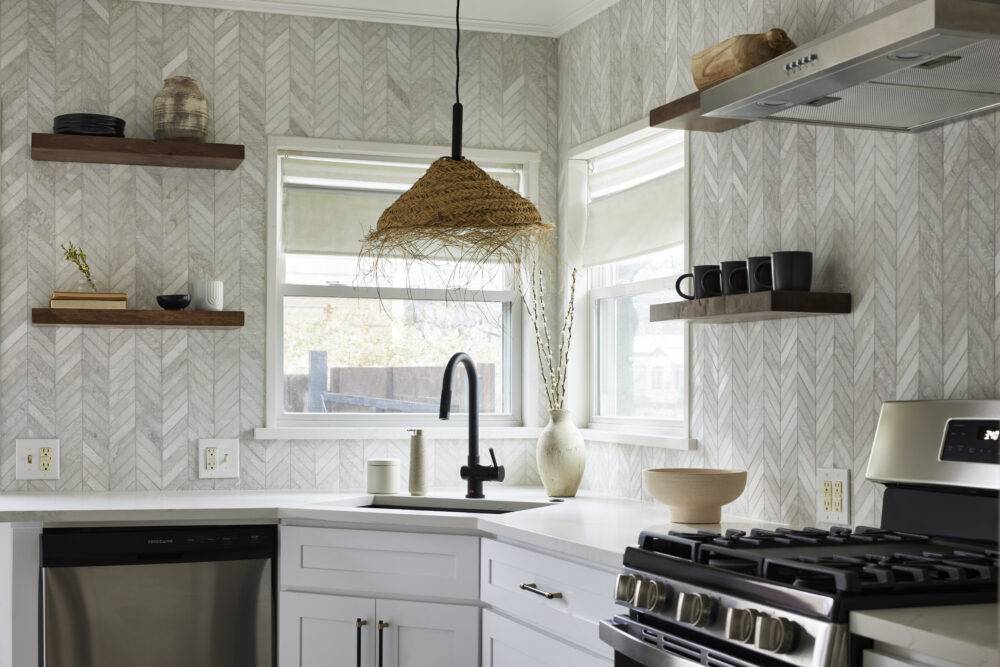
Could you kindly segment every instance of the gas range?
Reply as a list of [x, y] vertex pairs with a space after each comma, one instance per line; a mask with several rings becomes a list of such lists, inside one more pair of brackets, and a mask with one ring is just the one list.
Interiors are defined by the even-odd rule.
[[996, 602], [998, 585], [997, 508], [1000, 450], [1000, 401], [889, 402], [883, 406], [867, 477], [886, 485], [881, 528], [847, 527], [736, 531], [642, 532], [637, 546], [627, 549], [614, 594], [624, 613], [601, 623], [601, 638], [615, 649], [616, 667], [705, 664], [740, 667], [752, 665], [844, 666], [857, 664], [866, 642], [849, 634], [848, 616], [852, 610]]

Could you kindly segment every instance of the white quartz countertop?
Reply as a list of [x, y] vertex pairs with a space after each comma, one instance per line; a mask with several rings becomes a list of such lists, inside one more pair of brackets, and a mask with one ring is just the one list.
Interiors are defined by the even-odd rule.
[[[582, 560], [614, 570], [620, 568], [625, 548], [635, 544], [641, 531], [681, 531], [743, 529], [768, 525], [758, 520], [725, 519], [721, 524], [695, 525], [670, 523], [668, 509], [660, 504], [588, 495], [508, 514], [477, 514], [364, 508], [374, 497], [363, 492], [190, 491], [186, 492], [117, 492], [66, 494], [21, 493], [0, 495], [0, 522], [39, 522], [45, 525], [143, 523], [280, 522], [303, 525], [331, 525], [424, 532], [458, 532], [490, 536]], [[851, 631], [878, 641], [950, 660], [962, 656], [961, 664], [1000, 665], [997, 646], [997, 605], [969, 605], [852, 612]], [[485, 489], [488, 499], [547, 502], [542, 488], [494, 486]], [[463, 490], [433, 490], [428, 496], [446, 498], [462, 497]]]
[[904, 648], [919, 654], [927, 655], [963, 665], [989, 667], [1000, 665], [998, 604], [979, 604], [974, 605], [923, 607], [852, 612], [850, 616], [851, 632], [891, 646]]
[[[0, 522], [40, 522], [47, 525], [155, 522], [281, 521], [292, 524], [334, 524], [368, 528], [435, 532], [467, 532], [490, 535], [617, 569], [627, 546], [634, 545], [642, 530], [747, 529], [761, 521], [724, 520], [722, 524], [696, 526], [669, 523], [669, 511], [665, 506], [632, 500], [584, 495], [543, 507], [504, 514], [480, 514], [363, 508], [372, 501], [372, 495], [361, 492], [184, 491], [180, 492], [116, 492], [65, 494], [24, 493], [0, 494]], [[494, 486], [485, 490], [489, 499], [544, 502], [548, 500], [541, 488]], [[460, 498], [463, 490], [433, 490], [429, 497]]]

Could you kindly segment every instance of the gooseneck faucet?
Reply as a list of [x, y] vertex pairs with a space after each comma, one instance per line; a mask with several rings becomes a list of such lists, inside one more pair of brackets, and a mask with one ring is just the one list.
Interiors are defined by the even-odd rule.
[[460, 476], [468, 482], [466, 498], [484, 498], [483, 489], [483, 481], [504, 481], [505, 469], [498, 465], [493, 448], [489, 449], [493, 466], [481, 465], [479, 461], [478, 391], [478, 375], [475, 363], [469, 355], [460, 351], [452, 356], [445, 367], [439, 415], [440, 420], [449, 420], [452, 391], [452, 378], [455, 365], [461, 363], [466, 369], [469, 395], [468, 402], [468, 464], [460, 468]]

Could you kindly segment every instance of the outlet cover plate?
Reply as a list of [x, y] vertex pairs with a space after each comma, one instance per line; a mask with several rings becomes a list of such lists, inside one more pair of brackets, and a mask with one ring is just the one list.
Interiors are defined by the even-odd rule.
[[[15, 480], [57, 480], [60, 475], [60, 458], [59, 439], [16, 439], [15, 443], [16, 455]], [[42, 451], [46, 448], [52, 449], [51, 462], [48, 470], [44, 470], [42, 464]]]
[[[850, 484], [850, 473], [849, 469], [824, 468], [818, 468], [816, 479], [816, 511], [817, 523], [842, 526], [850, 526], [851, 514], [850, 500], [852, 496]], [[829, 483], [831, 487], [830, 493], [834, 505], [827, 507], [824, 496], [824, 483]]]
[[[240, 465], [239, 460], [239, 453], [240, 443], [239, 439], [198, 439], [198, 473], [200, 479], [216, 479], [239, 478]], [[208, 468], [213, 452], [215, 461], [214, 469]]]

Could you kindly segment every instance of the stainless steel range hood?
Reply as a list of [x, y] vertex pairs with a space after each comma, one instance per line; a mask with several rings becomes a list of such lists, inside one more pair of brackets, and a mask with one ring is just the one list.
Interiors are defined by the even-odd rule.
[[703, 116], [747, 120], [771, 120], [908, 132], [915, 132], [1000, 107], [1000, 0], [899, 0], [848, 25], [701, 93], [701, 112]]

